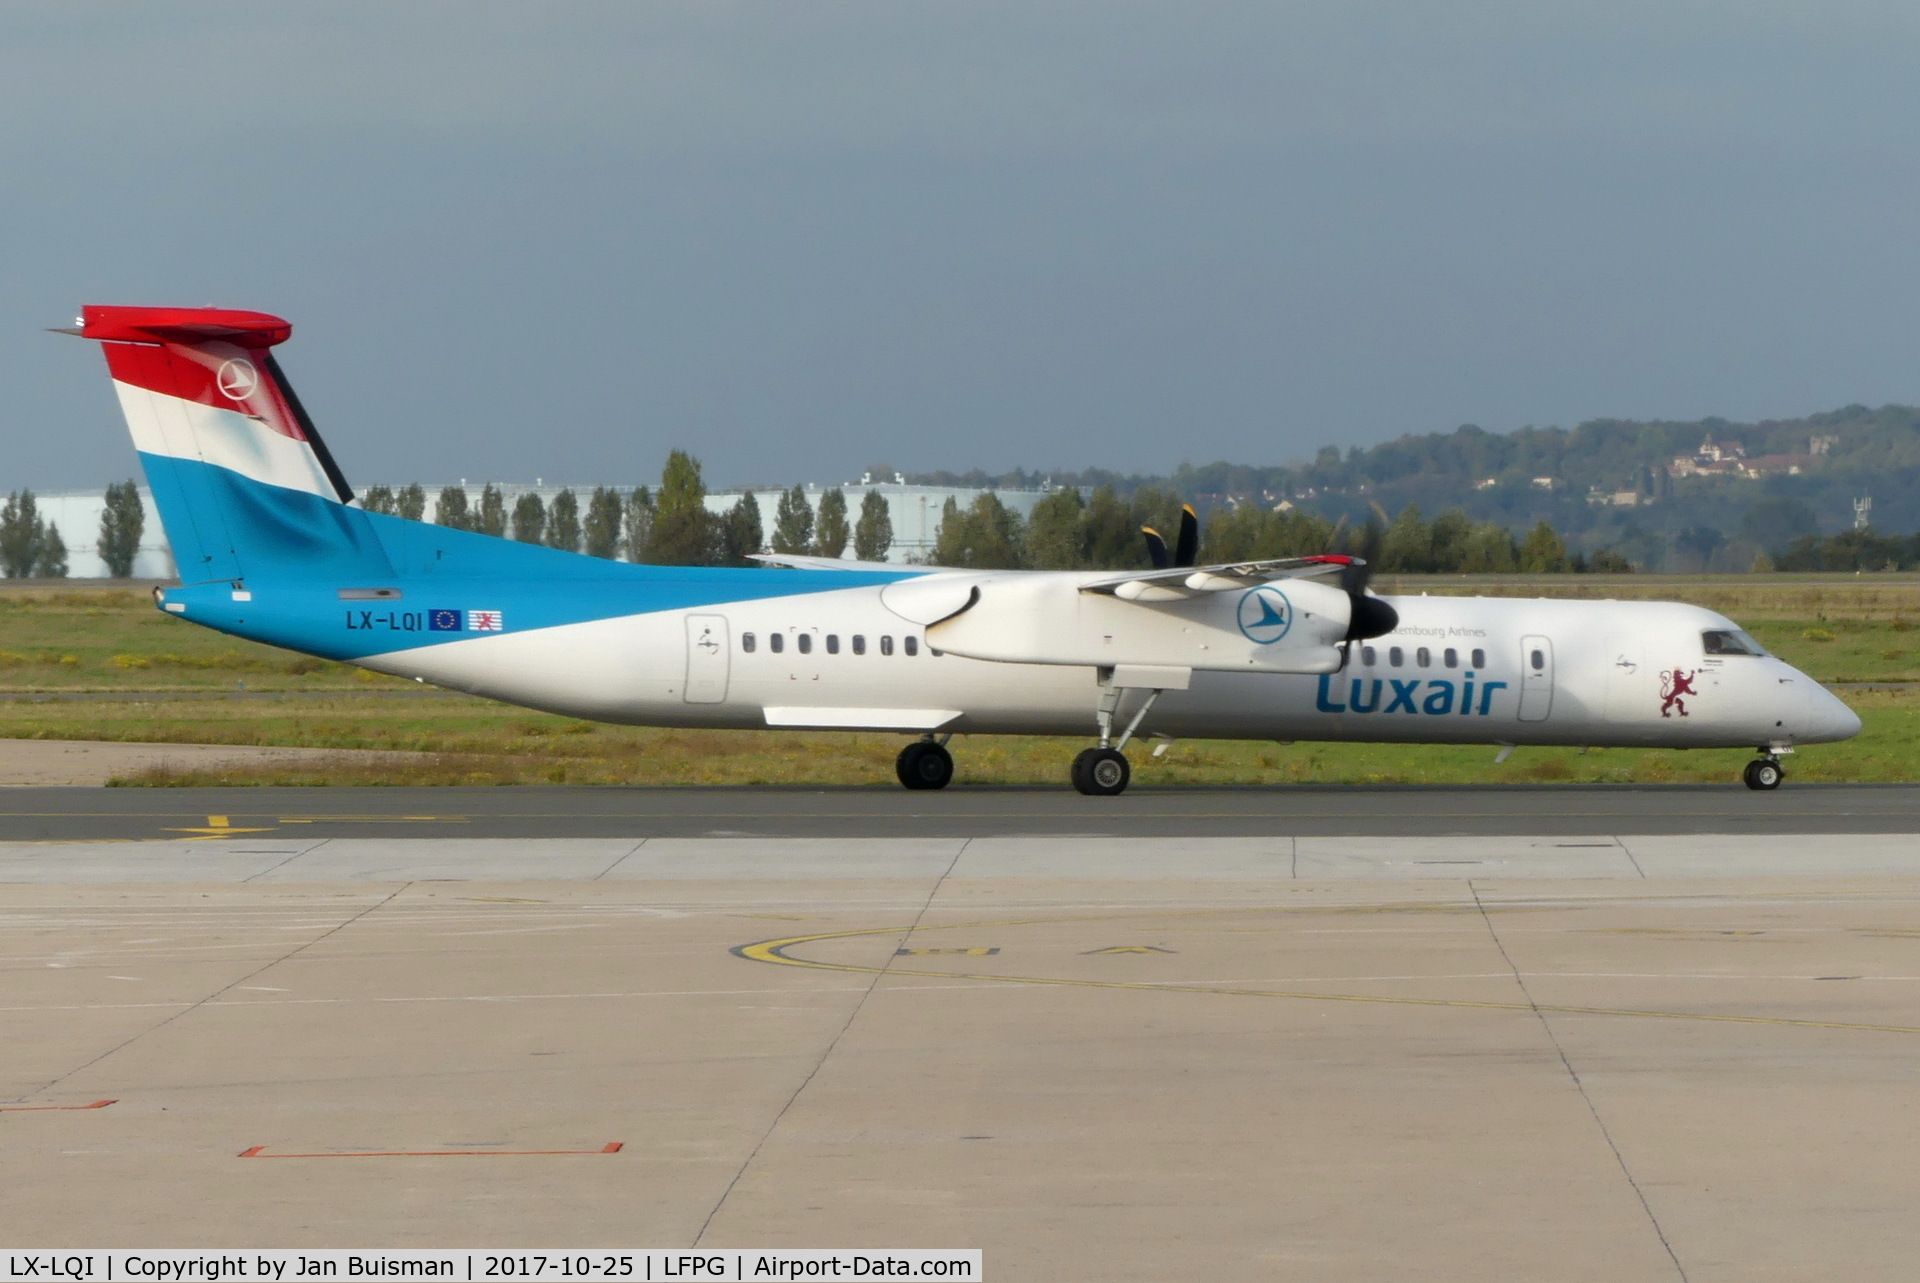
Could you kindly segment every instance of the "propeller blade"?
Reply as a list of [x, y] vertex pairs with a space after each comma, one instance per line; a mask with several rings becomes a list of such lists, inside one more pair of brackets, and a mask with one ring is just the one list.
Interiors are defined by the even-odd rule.
[[1199, 528], [1196, 514], [1190, 505], [1182, 505], [1180, 523], [1172, 564], [1176, 567], [1191, 567], [1195, 565], [1199, 549]]
[[1142, 533], [1145, 538], [1152, 567], [1157, 570], [1171, 569], [1173, 562], [1164, 539], [1157, 531], [1150, 527], [1142, 527]]

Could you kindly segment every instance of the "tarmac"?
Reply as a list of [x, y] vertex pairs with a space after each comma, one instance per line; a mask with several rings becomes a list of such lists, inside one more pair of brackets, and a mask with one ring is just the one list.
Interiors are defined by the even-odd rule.
[[[1788, 789], [1769, 796], [1708, 790], [1303, 790], [1140, 794], [1130, 834], [1033, 831], [1100, 813], [1022, 791], [969, 790], [937, 796], [480, 789], [437, 811], [467, 817], [462, 833], [353, 822], [355, 798], [157, 798], [149, 790], [60, 790], [60, 815], [96, 813], [151, 839], [165, 820], [198, 820], [161, 840], [0, 841], [0, 1240], [14, 1246], [981, 1247], [992, 1279], [1907, 1279], [1920, 1248], [1920, 821], [1897, 830], [1913, 791]], [[622, 834], [502, 834], [504, 823], [562, 829], [569, 814], [628, 825]], [[743, 812], [757, 826], [830, 832], [710, 835]], [[1756, 820], [1692, 832], [1699, 813], [1740, 810]]]

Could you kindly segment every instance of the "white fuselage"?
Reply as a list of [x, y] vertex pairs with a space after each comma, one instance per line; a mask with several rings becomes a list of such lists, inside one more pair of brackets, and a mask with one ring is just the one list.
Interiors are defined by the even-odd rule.
[[[1141, 735], [1247, 739], [1767, 748], [1847, 738], [1859, 731], [1859, 718], [1834, 696], [1777, 657], [1706, 654], [1702, 633], [1736, 626], [1713, 612], [1683, 604], [1421, 596], [1388, 598], [1401, 617], [1395, 632], [1354, 646], [1346, 667], [1327, 675], [1195, 671], [1188, 689], [1164, 691], [1138, 729]], [[650, 725], [763, 728], [769, 725], [973, 733], [1090, 735], [1104, 675], [1097, 666], [991, 662], [939, 653], [940, 627], [924, 628], [887, 609], [878, 587], [859, 587], [624, 616], [367, 657], [366, 666], [493, 698], [593, 720]]]

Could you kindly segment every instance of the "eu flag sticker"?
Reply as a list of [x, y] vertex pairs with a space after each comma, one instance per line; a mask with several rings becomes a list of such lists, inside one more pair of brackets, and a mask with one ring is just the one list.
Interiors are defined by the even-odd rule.
[[428, 612], [429, 631], [463, 631], [463, 616], [461, 610], [451, 609], [433, 609]]

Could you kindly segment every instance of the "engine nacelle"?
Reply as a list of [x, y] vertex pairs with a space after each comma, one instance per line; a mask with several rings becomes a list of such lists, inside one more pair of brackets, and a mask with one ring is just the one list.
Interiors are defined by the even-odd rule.
[[928, 645], [962, 657], [1002, 662], [1104, 667], [1133, 666], [1218, 671], [1317, 674], [1335, 671], [1343, 660], [1338, 646], [1347, 629], [1352, 600], [1339, 588], [1299, 578], [1222, 591], [1199, 591], [1170, 600], [1126, 599], [1109, 592], [1082, 592], [1081, 584], [1113, 578], [1110, 574], [1031, 573], [935, 576], [888, 585], [881, 600], [901, 616], [926, 624]]

